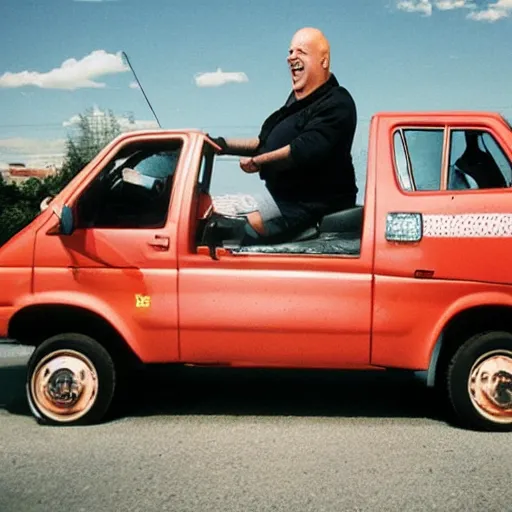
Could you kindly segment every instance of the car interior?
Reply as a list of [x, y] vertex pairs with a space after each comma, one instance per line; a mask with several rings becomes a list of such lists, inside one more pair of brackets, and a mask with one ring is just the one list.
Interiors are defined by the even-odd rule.
[[291, 233], [286, 239], [274, 240], [270, 243], [254, 245], [242, 245], [241, 240], [242, 236], [233, 238], [233, 230], [223, 229], [223, 219], [230, 221], [240, 221], [240, 217], [230, 219], [229, 216], [216, 214], [210, 188], [213, 172], [214, 150], [206, 144], [201, 168], [196, 189], [195, 205], [196, 211], [196, 231], [195, 242], [196, 246], [207, 245], [210, 250], [210, 254], [214, 256], [216, 247], [221, 247], [234, 254], [260, 253], [289, 254], [326, 254], [335, 255], [358, 256], [360, 252], [364, 214], [364, 206], [360, 205], [330, 214], [322, 218], [320, 222], [297, 233]]
[[165, 225], [173, 182], [175, 166], [180, 149], [178, 148], [146, 144], [140, 148], [132, 145], [126, 154], [120, 154], [112, 161], [106, 167], [94, 181], [78, 202], [78, 217], [80, 227], [125, 228], [157, 228]]
[[[217, 247], [222, 247], [233, 253], [276, 253], [299, 254], [337, 254], [354, 256], [359, 254], [362, 232], [364, 207], [361, 205], [325, 216], [319, 223], [278, 242], [254, 245], [242, 245], [241, 238], [232, 238], [233, 231], [227, 230], [230, 236], [224, 237], [221, 223], [211, 222], [215, 213], [212, 198], [208, 192], [201, 190], [197, 202], [197, 222], [196, 245], [209, 245], [211, 252]], [[209, 237], [205, 231], [212, 230]], [[228, 215], [221, 218], [229, 220]]]
[[270, 244], [241, 246], [236, 244], [224, 246], [234, 252], [245, 253], [280, 253], [315, 254], [359, 255], [363, 223], [363, 214], [364, 210], [362, 204], [352, 208], [333, 213], [323, 217], [319, 223], [282, 242]]
[[466, 146], [463, 153], [450, 168], [449, 181], [449, 188], [458, 190], [473, 189], [506, 188], [510, 186], [492, 155], [487, 148], [483, 136], [484, 132], [473, 130], [467, 130], [464, 134]]

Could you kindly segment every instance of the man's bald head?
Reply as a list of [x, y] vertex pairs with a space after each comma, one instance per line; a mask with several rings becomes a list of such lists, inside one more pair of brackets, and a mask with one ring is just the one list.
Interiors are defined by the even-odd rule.
[[309, 27], [305, 27], [297, 31], [294, 35], [291, 43], [293, 47], [293, 45], [302, 44], [309, 45], [312, 49], [317, 51], [320, 54], [328, 57], [330, 52], [330, 46], [328, 41], [324, 34], [320, 30], [316, 28]]
[[294, 35], [291, 42], [289, 51], [288, 62], [290, 66], [292, 75], [292, 86], [297, 99], [304, 98], [328, 80], [330, 76], [330, 46], [328, 40], [320, 30], [310, 27], [306, 27], [297, 31]]

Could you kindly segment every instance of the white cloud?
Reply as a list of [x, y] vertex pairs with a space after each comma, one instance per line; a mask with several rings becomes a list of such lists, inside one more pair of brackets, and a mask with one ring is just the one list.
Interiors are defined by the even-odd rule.
[[65, 139], [34, 139], [18, 137], [8, 138], [0, 139], [0, 152], [7, 152], [11, 154], [23, 154], [27, 152], [37, 152], [43, 154], [53, 154], [57, 151], [58, 152], [63, 151], [65, 147]]
[[396, 0], [397, 9], [412, 13], [421, 13], [425, 16], [431, 16], [435, 7], [438, 11], [448, 11], [458, 9], [468, 9], [472, 11], [465, 17], [477, 21], [486, 21], [493, 22], [507, 17], [512, 15], [512, 0], [498, 0], [494, 3], [488, 1], [484, 7], [479, 9], [474, 0]]
[[140, 89], [140, 87], [136, 81], [134, 81], [129, 84], [129, 86], [130, 88], [135, 89]]
[[63, 62], [60, 67], [47, 72], [27, 71], [16, 73], [7, 72], [0, 76], [0, 87], [11, 88], [29, 86], [51, 89], [61, 89], [72, 90], [80, 88], [103, 88], [106, 84], [93, 80], [105, 75], [125, 72], [130, 69], [124, 62], [120, 53], [112, 54], [102, 50], [96, 50], [80, 60], [70, 58]]
[[499, 0], [495, 3], [488, 3], [487, 8], [479, 11], [470, 13], [467, 18], [477, 21], [483, 21], [494, 22], [512, 15], [512, 0]]
[[[7, 168], [6, 162], [18, 162], [23, 163], [28, 167], [37, 167], [41, 168], [50, 165], [54, 165], [58, 166], [62, 165], [66, 151], [66, 138], [44, 139], [16, 137], [8, 138], [0, 139], [0, 168]], [[120, 116], [116, 118], [120, 125], [121, 131], [126, 132], [138, 130], [153, 129], [158, 129], [158, 123], [153, 120], [138, 120], [128, 116]], [[80, 119], [79, 115], [75, 115], [62, 123], [63, 127], [72, 128], [77, 125]], [[92, 115], [100, 121], [107, 118], [107, 114], [96, 107], [92, 108]]]
[[473, 8], [474, 4], [466, 0], [437, 0], [435, 3], [435, 7], [440, 10], [451, 10], [463, 8]]
[[70, 127], [76, 125], [77, 125], [80, 120], [80, 117], [77, 115], [73, 115], [69, 120], [65, 121], [62, 123], [63, 127]]
[[219, 68], [214, 72], [210, 72], [200, 73], [195, 75], [195, 82], [198, 87], [215, 87], [224, 85], [228, 83], [241, 83], [248, 82], [248, 76], [243, 72], [224, 72]]
[[[137, 120], [128, 116], [119, 116], [115, 118], [119, 124], [122, 131], [130, 131], [150, 129], [155, 129], [159, 128], [158, 123], [154, 120]], [[92, 117], [98, 119], [99, 122], [107, 118], [107, 114], [95, 106], [92, 110]], [[73, 127], [77, 125], [81, 118], [77, 115], [75, 115], [63, 122], [63, 127]]]
[[13, 162], [15, 161], [23, 163], [28, 166], [42, 167], [52, 164], [60, 165], [64, 156], [66, 143], [65, 139], [39, 139], [31, 138], [14, 137], [8, 138], [0, 139], [0, 160], [6, 162]]
[[432, 5], [430, 0], [399, 0], [397, 3], [397, 8], [404, 11], [408, 12], [413, 13], [417, 12], [422, 13], [426, 16], [430, 16], [432, 13]]

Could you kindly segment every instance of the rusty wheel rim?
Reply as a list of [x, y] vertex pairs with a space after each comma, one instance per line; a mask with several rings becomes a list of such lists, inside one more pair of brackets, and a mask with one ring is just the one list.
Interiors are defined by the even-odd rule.
[[468, 385], [469, 394], [472, 402], [480, 414], [486, 418], [498, 423], [512, 423], [512, 352], [504, 350], [497, 350], [485, 354], [478, 359], [471, 369]]
[[33, 399], [37, 407], [50, 419], [60, 422], [69, 422], [77, 420], [85, 415], [94, 404], [98, 393], [98, 377], [93, 363], [83, 354], [70, 350], [58, 350], [47, 355], [38, 363], [32, 374], [30, 385]]

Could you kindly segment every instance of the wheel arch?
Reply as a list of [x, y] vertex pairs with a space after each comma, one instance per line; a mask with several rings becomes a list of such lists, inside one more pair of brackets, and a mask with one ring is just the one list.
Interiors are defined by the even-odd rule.
[[128, 329], [122, 322], [118, 322], [116, 316], [111, 314], [110, 308], [105, 308], [105, 315], [89, 307], [76, 304], [65, 304], [58, 302], [47, 302], [43, 303], [26, 305], [18, 310], [10, 320], [8, 328], [8, 336], [19, 344], [37, 347], [46, 339], [54, 335], [69, 332], [84, 334], [96, 339], [114, 357], [133, 364], [140, 364], [141, 360], [137, 353], [135, 340], [130, 334]]
[[490, 330], [500, 330], [512, 333], [512, 300], [507, 296], [505, 300], [477, 301], [471, 305], [466, 304], [465, 307], [454, 307], [444, 319], [435, 339], [431, 352], [426, 381], [429, 387], [435, 386], [442, 374], [442, 368], [446, 369], [448, 362], [454, 354], [458, 347], [473, 335]]

